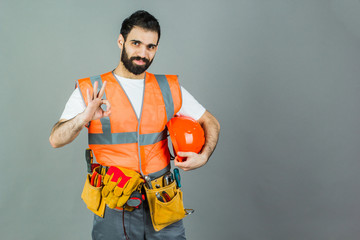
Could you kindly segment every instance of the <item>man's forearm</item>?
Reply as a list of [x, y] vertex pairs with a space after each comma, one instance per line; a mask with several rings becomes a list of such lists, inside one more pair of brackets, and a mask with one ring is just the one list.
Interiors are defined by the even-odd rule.
[[73, 141], [79, 134], [81, 130], [82, 130], [86, 123], [82, 120], [81, 114], [78, 115], [72, 119], [68, 120], [62, 120], [56, 123], [53, 128], [49, 139], [50, 143], [54, 148], [58, 148], [63, 146]]
[[199, 122], [204, 130], [205, 136], [205, 143], [202, 150], [200, 154], [204, 155], [209, 159], [215, 149], [216, 146], [218, 141], [220, 129], [220, 125], [216, 118], [211, 114], [207, 111], [206, 111], [204, 115], [202, 117]]

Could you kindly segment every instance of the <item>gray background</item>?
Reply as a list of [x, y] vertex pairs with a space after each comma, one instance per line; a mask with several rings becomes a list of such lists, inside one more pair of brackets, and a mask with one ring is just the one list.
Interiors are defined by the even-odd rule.
[[188, 239], [243, 239], [304, 240], [359, 239], [360, 231], [360, 122], [359, 95], [360, 85], [360, 0], [306, 0], [302, 1], [276, 0], [198, 1], [157, 1], [31, 0], [1, 0], [0, 5], [0, 36], [1, 122], [0, 227], [1, 239], [90, 239], [92, 216], [80, 199], [86, 172], [84, 156], [87, 139], [85, 131], [70, 145], [56, 150], [51, 148], [48, 139], [51, 127], [58, 120], [76, 79], [111, 71], [117, 64], [120, 56], [116, 41], [122, 20], [136, 10], [146, 9], [157, 17], [163, 27], [159, 50], [150, 71], [157, 73], [179, 74], [183, 85], [211, 112], [219, 119], [222, 129], [220, 141], [216, 151], [206, 166], [200, 169], [182, 174], [185, 206], [195, 209], [195, 214], [185, 220]]

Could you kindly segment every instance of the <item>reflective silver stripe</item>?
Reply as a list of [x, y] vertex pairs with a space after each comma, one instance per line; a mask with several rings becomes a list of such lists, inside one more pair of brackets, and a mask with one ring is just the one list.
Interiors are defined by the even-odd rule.
[[[102, 80], [100, 75], [96, 76], [90, 77], [90, 80], [92, 84], [93, 87], [96, 80], [97, 82], [98, 80], [98, 90], [99, 92], [101, 88], [103, 84], [102, 85]], [[104, 91], [103, 99], [106, 99], [106, 94]], [[102, 105], [103, 110], [105, 111], [106, 109], [105, 110], [104, 105]]]
[[159, 133], [143, 134], [140, 135], [140, 139], [139, 144], [142, 145], [149, 145], [154, 144], [161, 141], [166, 139], [167, 137], [167, 131], [165, 128], [163, 131]]
[[114, 133], [106, 134], [108, 133], [99, 134], [91, 133], [93, 134], [88, 134], [89, 139], [89, 144], [97, 145], [102, 144], [119, 144], [132, 143], [136, 143], [137, 141], [137, 133], [135, 132], [124, 132], [120, 133]]
[[[137, 132], [124, 132], [120, 133], [107, 133], [99, 134], [93, 133], [88, 135], [89, 144], [97, 145], [100, 144], [115, 144], [136, 143], [137, 141]], [[166, 139], [167, 138], [167, 134], [166, 130], [162, 130], [164, 131], [157, 133], [145, 134], [141, 134], [139, 144], [142, 145], [147, 145], [154, 144], [161, 141]]]
[[95, 82], [96, 81], [100, 82], [98, 83], [102, 85], [102, 83], [101, 76], [99, 75], [95, 76], [90, 77], [90, 79], [93, 86]]
[[[93, 86], [94, 86], [95, 81], [98, 81], [98, 91], [101, 89], [102, 85], [102, 80], [100, 75], [96, 76], [90, 77], [90, 80]], [[104, 99], [106, 99], [106, 96], [104, 92], [103, 100]]]
[[165, 75], [154, 75], [160, 87], [165, 105], [167, 118], [167, 123], [174, 115], [174, 105], [172, 96], [169, 84], [167, 80]]

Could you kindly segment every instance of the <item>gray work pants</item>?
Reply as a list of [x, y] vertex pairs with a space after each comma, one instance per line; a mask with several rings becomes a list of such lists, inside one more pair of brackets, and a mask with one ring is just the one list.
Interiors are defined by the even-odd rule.
[[[125, 225], [125, 230], [130, 240], [142, 240], [146, 239], [153, 240], [162, 240], [166, 239], [177, 240], [181, 240], [185, 239], [185, 231], [182, 220], [181, 220], [170, 225], [158, 232], [154, 230], [151, 220], [149, 209], [146, 201], [138, 208], [131, 212], [125, 211], [124, 219]], [[123, 225], [123, 213], [121, 210], [111, 209], [106, 206], [104, 218], [99, 217], [95, 214], [93, 223], [92, 238], [94, 240], [119, 240], [126, 239], [124, 234]]]

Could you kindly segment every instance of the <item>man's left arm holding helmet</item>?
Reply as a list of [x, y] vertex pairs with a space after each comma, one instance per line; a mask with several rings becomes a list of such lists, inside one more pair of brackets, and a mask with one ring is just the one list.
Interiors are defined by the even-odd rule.
[[220, 125], [216, 118], [209, 112], [205, 110], [205, 113], [197, 120], [202, 127], [204, 131], [205, 137], [205, 143], [202, 149], [199, 154], [192, 152], [177, 152], [177, 155], [181, 157], [187, 157], [186, 161], [181, 162], [177, 161], [177, 156], [174, 161], [175, 166], [180, 168], [186, 171], [192, 170], [200, 167], [206, 164], [211, 155], [215, 149], [219, 136], [220, 129]]

